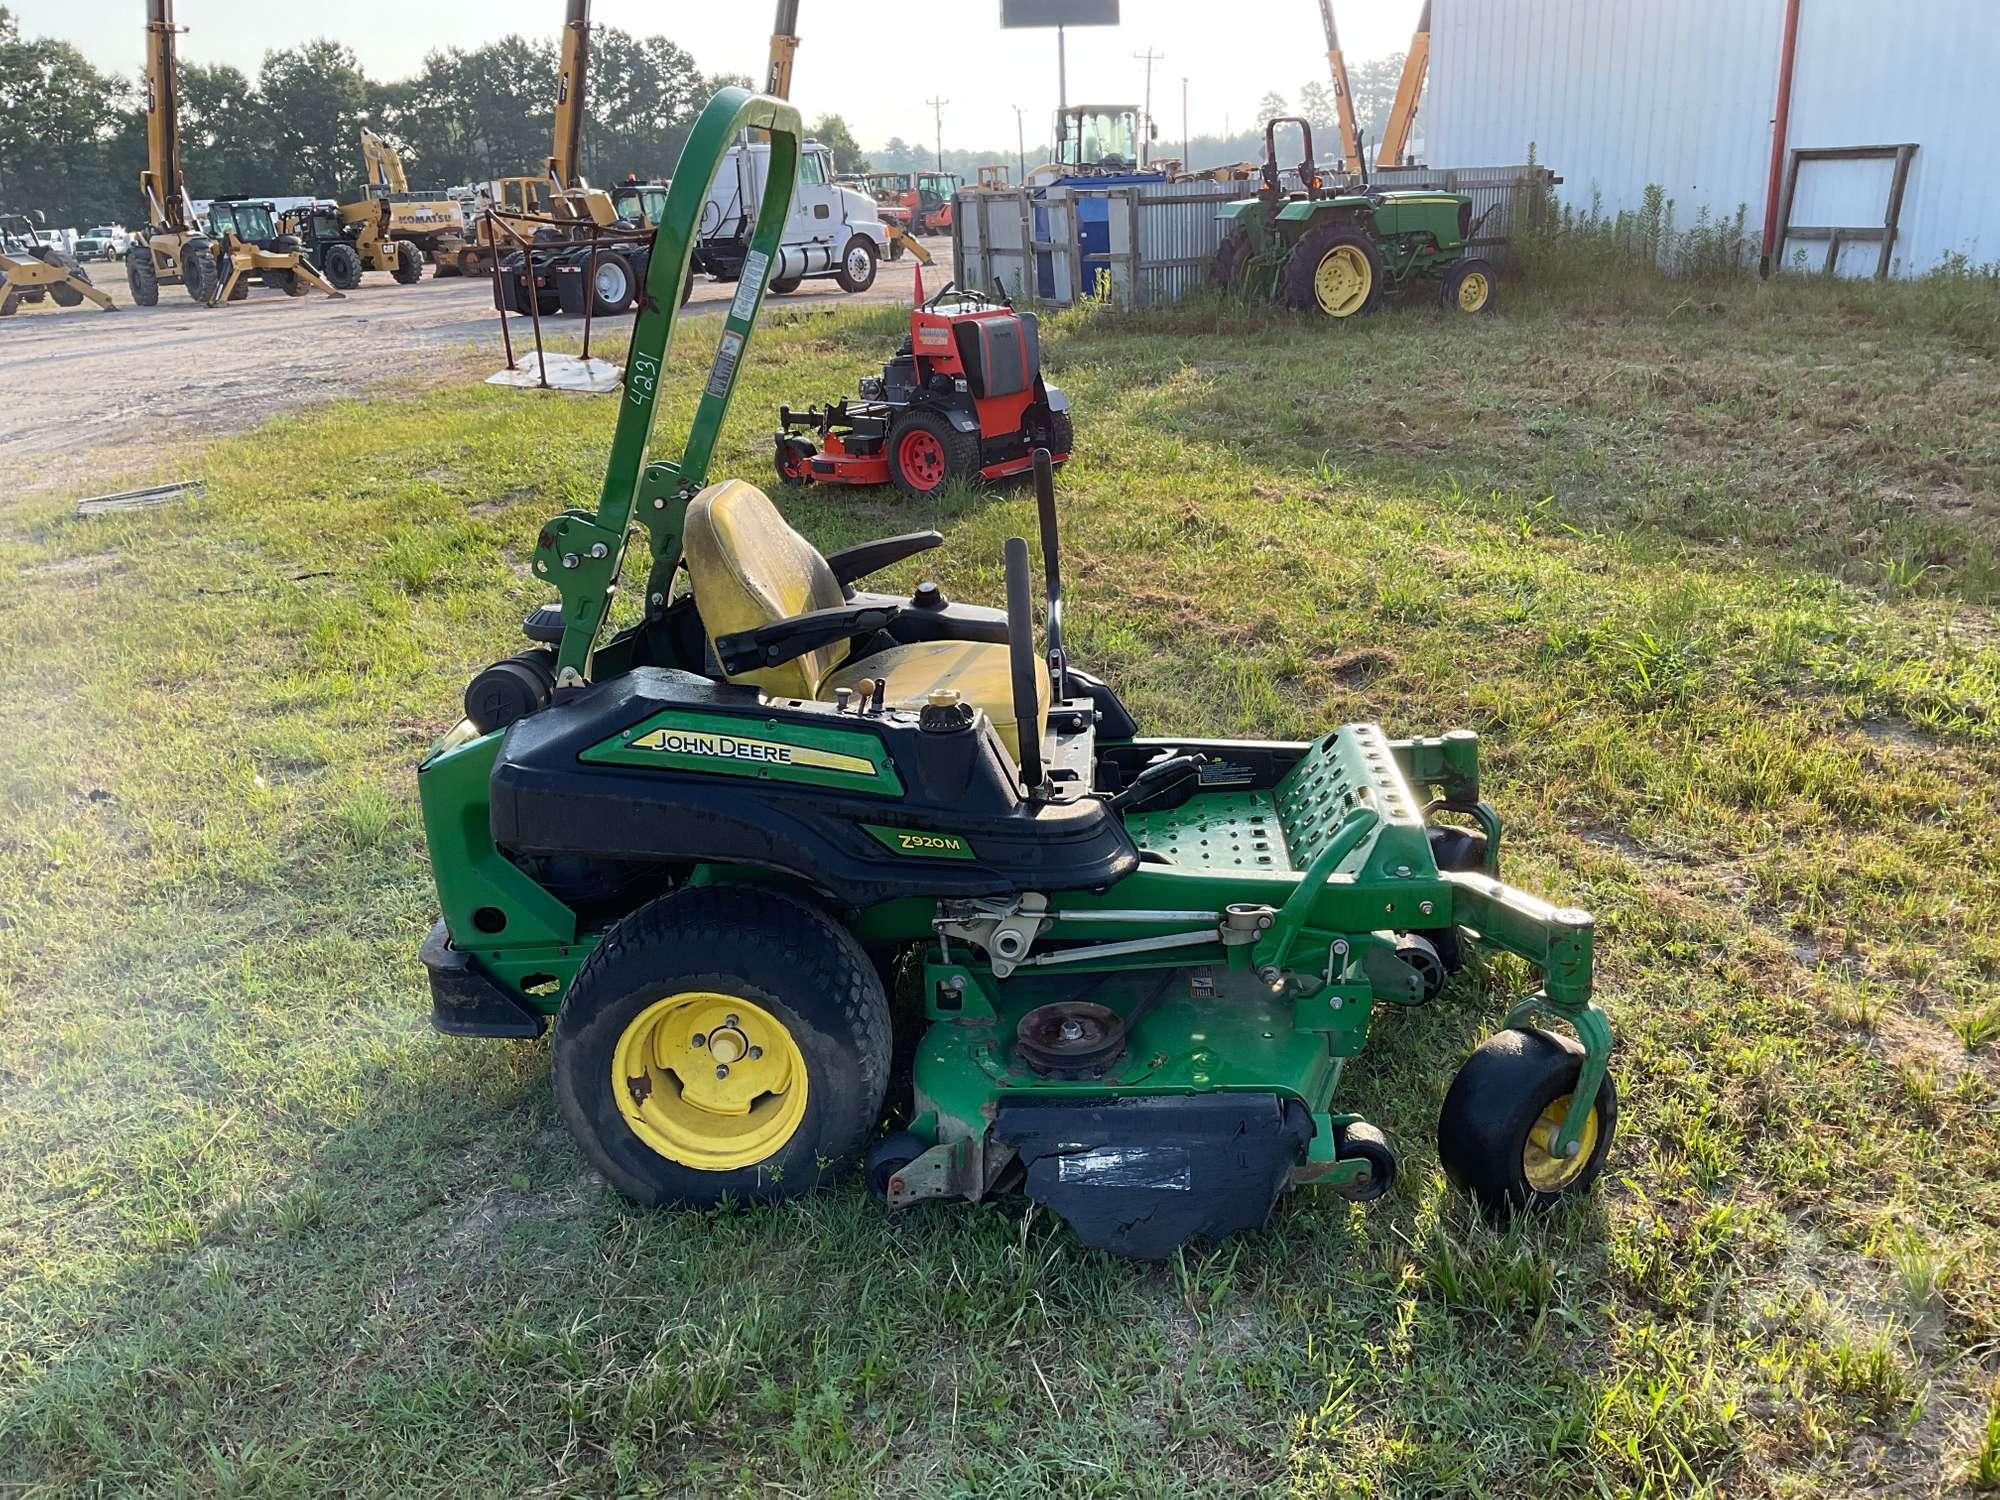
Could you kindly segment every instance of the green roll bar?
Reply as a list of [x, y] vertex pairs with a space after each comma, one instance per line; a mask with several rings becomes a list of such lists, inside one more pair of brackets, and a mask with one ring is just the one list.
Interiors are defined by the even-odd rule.
[[[589, 679], [591, 660], [620, 575], [634, 519], [647, 526], [651, 545], [646, 614], [649, 621], [663, 612], [680, 559], [685, 504], [702, 486], [771, 272], [776, 264], [797, 171], [802, 124], [796, 109], [785, 101], [728, 86], [713, 96], [700, 114], [674, 172], [655, 240], [627, 357], [621, 405], [597, 511], [567, 510], [541, 528], [531, 564], [536, 577], [554, 584], [561, 595], [564, 631], [556, 659], [558, 686], [576, 686]], [[684, 447], [676, 459], [648, 455], [659, 385], [689, 271], [691, 252], [711, 180], [733, 142], [748, 128], [768, 133], [770, 153], [762, 201], [751, 244]]]

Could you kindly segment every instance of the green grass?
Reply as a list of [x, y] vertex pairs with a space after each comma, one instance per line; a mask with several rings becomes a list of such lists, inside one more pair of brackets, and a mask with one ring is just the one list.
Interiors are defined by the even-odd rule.
[[[595, 495], [614, 404], [455, 385], [338, 404], [198, 451], [204, 499], [84, 522], [59, 495], [16, 497], [0, 513], [0, 624], [12, 648], [0, 708], [0, 1488], [212, 1493], [1389, 1494], [1920, 1492], [2000, 1483], [2000, 1054], [1992, 1014], [2000, 971], [2000, 428], [1991, 358], [1933, 320], [1807, 288], [1645, 286], [1526, 298], [1477, 325], [1411, 312], [1334, 333], [1236, 308], [1056, 319], [1046, 355], [1080, 408], [1081, 455], [1063, 479], [1072, 648], [1155, 727], [1290, 737], [1363, 716], [1402, 732], [1479, 729], [1518, 882], [1599, 915], [1602, 995], [1620, 1032], [1621, 1139], [1592, 1202], [1496, 1236], [1445, 1188], [1428, 1132], [1452, 1068], [1502, 1017], [1517, 970], [1471, 974], [1430, 1010], [1384, 1021], [1349, 1095], [1404, 1151], [1398, 1190], [1369, 1211], [1295, 1193], [1266, 1232], [1144, 1268], [1094, 1255], [1019, 1201], [886, 1220], [853, 1183], [789, 1206], [705, 1215], [634, 1212], [586, 1172], [553, 1111], [543, 1048], [435, 1037], [414, 951], [433, 915], [411, 772], [474, 669], [515, 648], [537, 524]], [[847, 392], [894, 339], [894, 312], [775, 316], [754, 351], [715, 471], [765, 479], [774, 404]], [[948, 540], [926, 563], [954, 596], [998, 598], [1000, 542], [1033, 526], [1029, 498], [1007, 490], [913, 508], [889, 494], [821, 492], [785, 503], [823, 547], [934, 523]], [[663, 435], [683, 427], [713, 325], [680, 356]]]

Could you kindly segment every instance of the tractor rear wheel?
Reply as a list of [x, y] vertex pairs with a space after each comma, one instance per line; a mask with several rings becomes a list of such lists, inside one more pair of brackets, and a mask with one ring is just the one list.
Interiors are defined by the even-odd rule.
[[1490, 1036], [1461, 1067], [1445, 1097], [1438, 1124], [1439, 1157], [1451, 1182], [1468, 1193], [1490, 1219], [1503, 1222], [1515, 1212], [1552, 1208], [1562, 1197], [1584, 1192], [1602, 1169], [1617, 1124], [1617, 1089], [1606, 1073], [1572, 1156], [1554, 1156], [1549, 1147], [1565, 1120], [1584, 1057], [1583, 1047], [1569, 1038], [1537, 1029], [1515, 1028]]
[[914, 499], [933, 495], [952, 479], [971, 479], [980, 468], [978, 435], [960, 432], [946, 417], [932, 411], [909, 411], [892, 424], [887, 439], [890, 475], [897, 488]]
[[135, 305], [151, 307], [157, 305], [159, 298], [159, 282], [149, 248], [135, 243], [126, 252], [125, 265], [129, 288]]
[[335, 242], [327, 247], [322, 258], [322, 271], [327, 281], [338, 290], [346, 291], [358, 288], [362, 284], [363, 268], [360, 256], [353, 246], [345, 242]]
[[1497, 279], [1489, 262], [1479, 257], [1469, 257], [1454, 263], [1441, 279], [1440, 296], [1444, 308], [1472, 315], [1483, 315], [1491, 312], [1497, 299]]
[[1237, 227], [1226, 236], [1212, 259], [1209, 278], [1211, 283], [1234, 290], [1240, 290], [1253, 252], [1253, 243], [1247, 231]]
[[394, 241], [395, 251], [395, 264], [392, 270], [392, 277], [397, 283], [407, 285], [416, 283], [422, 279], [423, 261], [421, 252], [413, 242], [406, 240]]
[[289, 297], [303, 296], [309, 288], [295, 270], [288, 268], [269, 268], [262, 273], [265, 284]]
[[1072, 419], [1068, 411], [1056, 411], [1049, 414], [1046, 429], [1046, 441], [1052, 458], [1072, 454], [1074, 447], [1074, 432]]
[[1285, 304], [1299, 311], [1315, 311], [1334, 319], [1370, 315], [1380, 307], [1384, 290], [1385, 274], [1380, 251], [1373, 238], [1351, 222], [1335, 222], [1309, 232], [1296, 244], [1286, 261], [1282, 283]]
[[863, 948], [846, 929], [803, 900], [769, 889], [723, 885], [678, 891], [653, 901], [614, 926], [576, 975], [557, 1017], [552, 1040], [552, 1073], [559, 1110], [590, 1160], [621, 1192], [641, 1203], [713, 1206], [725, 1200], [766, 1201], [799, 1196], [856, 1161], [878, 1119], [890, 1072], [891, 1026], [887, 997]]

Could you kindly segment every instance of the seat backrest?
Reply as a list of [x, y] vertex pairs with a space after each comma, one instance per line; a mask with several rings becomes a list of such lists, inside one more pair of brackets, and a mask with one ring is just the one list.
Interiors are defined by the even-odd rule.
[[1013, 395], [1030, 388], [1039, 370], [1039, 347], [1038, 328], [1033, 314], [1022, 313], [963, 320], [954, 326], [960, 359], [965, 368], [971, 393], [979, 400]]
[[[821, 553], [788, 525], [762, 490], [740, 480], [724, 480], [706, 487], [690, 502], [684, 526], [684, 554], [699, 616], [712, 651], [715, 639], [846, 602], [843, 590]], [[848, 646], [843, 642], [810, 652], [778, 666], [729, 677], [730, 681], [757, 685], [774, 697], [812, 699], [822, 679], [845, 659]]]

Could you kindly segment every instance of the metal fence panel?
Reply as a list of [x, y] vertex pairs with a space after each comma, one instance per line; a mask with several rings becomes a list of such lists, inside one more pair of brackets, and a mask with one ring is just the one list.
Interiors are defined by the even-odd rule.
[[[1222, 236], [1219, 207], [1254, 192], [1254, 184], [1188, 181], [1092, 190], [1073, 186], [1048, 189], [1038, 197], [1025, 192], [961, 191], [954, 211], [953, 248], [961, 284], [990, 288], [998, 278], [1016, 299], [1068, 306], [1095, 288], [1085, 285], [1088, 276], [1108, 282], [1110, 296], [1121, 307], [1173, 303], [1204, 283]], [[1470, 247], [1490, 259], [1505, 261], [1515, 205], [1530, 168], [1517, 165], [1447, 169], [1420, 167], [1386, 169], [1375, 174], [1374, 185], [1383, 190], [1440, 190], [1469, 196], [1477, 230]], [[1107, 212], [1108, 252], [1095, 252], [1086, 266], [1080, 235], [1078, 199], [1103, 200]]]

